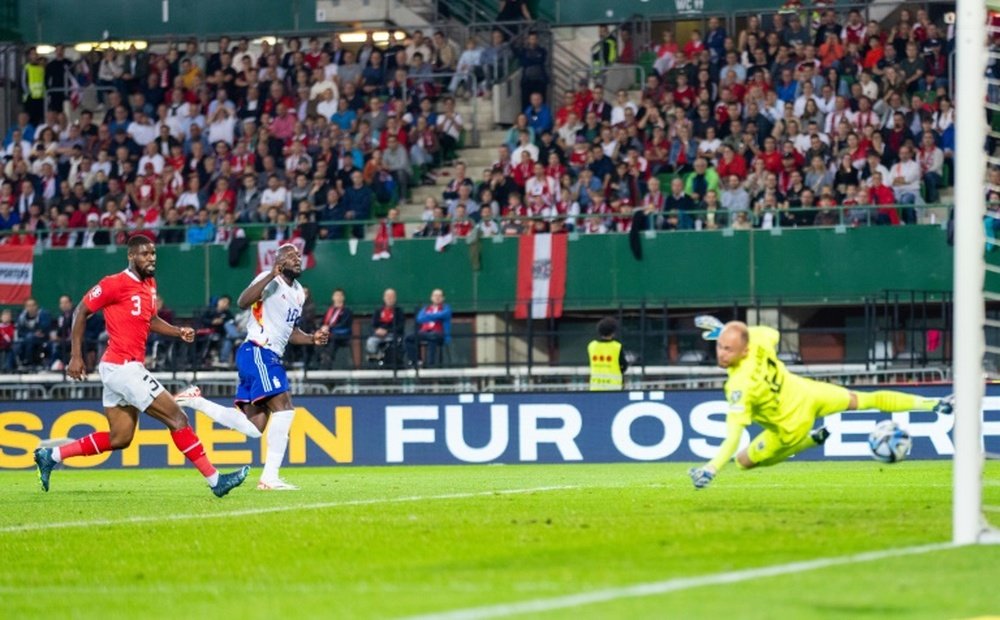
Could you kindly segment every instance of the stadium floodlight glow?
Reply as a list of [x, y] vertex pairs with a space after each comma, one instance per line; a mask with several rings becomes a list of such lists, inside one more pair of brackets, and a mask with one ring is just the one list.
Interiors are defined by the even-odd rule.
[[985, 170], [984, 141], [987, 127], [982, 106], [987, 94], [984, 77], [988, 52], [986, 45], [986, 8], [983, 0], [956, 0], [956, 107], [955, 188], [953, 377], [955, 397], [953, 491], [953, 543], [972, 544], [979, 542], [984, 532], [982, 512], [982, 481], [984, 462], [982, 439], [982, 406], [984, 391], [984, 328], [985, 310], [983, 288], [985, 283], [984, 234], [983, 218], [986, 211], [984, 178]]
[[[364, 43], [367, 39], [369, 32], [371, 32], [373, 41], [377, 43], [389, 42], [390, 32], [383, 30], [380, 31], [359, 31], [342, 33], [338, 36], [342, 43]], [[406, 34], [401, 31], [393, 31], [393, 38], [397, 41], [405, 40]]]
[[128, 51], [133, 45], [138, 50], [144, 50], [148, 48], [148, 42], [143, 40], [128, 40], [124, 41], [112, 41], [90, 42], [76, 43], [73, 48], [78, 52], [85, 53], [92, 51], [102, 51], [109, 48], [119, 51]]

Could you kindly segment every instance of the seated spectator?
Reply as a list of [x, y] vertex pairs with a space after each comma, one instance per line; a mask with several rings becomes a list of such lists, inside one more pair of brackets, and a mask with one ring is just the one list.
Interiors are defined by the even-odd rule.
[[340, 349], [346, 349], [350, 360], [350, 345], [353, 329], [353, 314], [350, 308], [346, 306], [346, 298], [343, 289], [336, 288], [331, 295], [331, 306], [325, 313], [322, 324], [328, 327], [330, 331], [330, 337], [328, 345], [321, 355], [325, 367], [332, 368], [336, 362], [337, 354]]
[[696, 205], [694, 200], [684, 192], [685, 185], [685, 181], [680, 178], [675, 177], [671, 182], [671, 193], [666, 198], [664, 202], [664, 211], [666, 215], [676, 219], [676, 228], [684, 230], [694, 229], [694, 221], [690, 213], [694, 210]]
[[235, 325], [234, 316], [230, 308], [231, 300], [230, 295], [221, 295], [217, 300], [215, 306], [206, 310], [200, 318], [201, 328], [198, 333], [201, 338], [199, 359], [206, 360], [212, 351], [216, 350], [217, 357], [215, 364], [222, 367], [230, 367], [233, 362], [233, 352], [239, 336]]
[[[364, 179], [361, 171], [355, 169], [351, 175], [351, 186], [347, 188], [340, 200], [343, 209], [344, 219], [349, 220], [361, 221], [370, 219], [375, 198], [373, 189], [364, 183]], [[354, 225], [352, 229], [352, 236], [359, 239], [364, 238], [364, 230], [362, 225]]]
[[454, 207], [452, 220], [450, 224], [450, 230], [452, 235], [457, 238], [463, 238], [469, 236], [475, 228], [475, 221], [468, 216], [465, 205], [460, 203]]
[[459, 142], [461, 139], [464, 128], [463, 120], [461, 114], [455, 111], [455, 103], [453, 98], [449, 97], [444, 100], [444, 111], [438, 116], [437, 121], [438, 138], [444, 153], [444, 158], [446, 162], [454, 160]]
[[[911, 205], [924, 203], [920, 195], [921, 171], [920, 164], [913, 157], [913, 152], [911, 146], [903, 146], [899, 152], [899, 161], [890, 168], [888, 181], [894, 192], [897, 203]], [[908, 223], [916, 223], [916, 214], [914, 209], [908, 208], [903, 210], [903, 219]]]
[[389, 135], [386, 148], [383, 154], [383, 163], [394, 179], [399, 190], [399, 197], [401, 202], [405, 202], [407, 196], [411, 185], [411, 164], [409, 156], [406, 149], [395, 135]]
[[742, 185], [739, 176], [732, 174], [727, 177], [725, 189], [721, 192], [720, 199], [720, 205], [730, 214], [749, 210], [750, 204], [750, 195]]
[[544, 99], [542, 93], [534, 92], [530, 96], [530, 105], [524, 109], [524, 113], [528, 120], [528, 126], [532, 128], [536, 137], [545, 132], [551, 132], [554, 125], [553, 117], [550, 109], [548, 105], [544, 103]]
[[71, 345], [71, 336], [74, 308], [71, 298], [65, 294], [59, 297], [59, 313], [53, 321], [46, 352], [46, 361], [49, 365], [49, 369], [55, 371], [62, 371], [69, 360]]
[[897, 225], [901, 222], [898, 209], [887, 205], [895, 205], [897, 201], [892, 188], [884, 184], [881, 172], [875, 171], [871, 176], [871, 185], [868, 190], [868, 204], [880, 206], [876, 211], [873, 221], [877, 224], [886, 224]]
[[452, 77], [447, 90], [452, 94], [456, 93], [459, 86], [464, 85], [468, 93], [476, 97], [480, 93], [471, 93], [473, 75], [481, 83], [485, 76], [482, 70], [482, 61], [483, 51], [478, 45], [475, 37], [470, 36], [467, 40], [465, 49], [459, 58], [456, 69], [456, 74]]
[[188, 225], [187, 234], [187, 243], [192, 244], [204, 244], [213, 243], [215, 238], [216, 232], [214, 223], [210, 219], [210, 214], [205, 209], [197, 213], [197, 221]]
[[944, 162], [944, 153], [935, 143], [935, 138], [933, 133], [928, 132], [923, 134], [918, 156], [924, 187], [926, 203], [937, 204], [940, 199], [939, 189], [942, 184], [942, 174]]
[[488, 204], [483, 204], [480, 208], [480, 220], [476, 227], [480, 237], [491, 237], [499, 235], [501, 231], [499, 225], [494, 216], [494, 208]]
[[[405, 340], [408, 364], [413, 365], [435, 366], [440, 365], [439, 347], [449, 343], [451, 339], [451, 326], [452, 312], [450, 306], [445, 301], [442, 289], [435, 289], [431, 295], [430, 303], [422, 308], [418, 313], [416, 319], [416, 333], [407, 336]], [[420, 357], [420, 349], [422, 345], [426, 345], [426, 354], [422, 361]]]
[[16, 327], [13, 321], [13, 316], [11, 310], [5, 309], [0, 312], [0, 366], [7, 372], [12, 372], [16, 364], [16, 357], [13, 350], [16, 334]]
[[52, 322], [51, 316], [48, 311], [40, 307], [34, 298], [30, 298], [25, 301], [23, 310], [19, 315], [15, 325], [14, 359], [10, 363], [11, 368], [16, 365], [17, 370], [37, 370], [41, 362], [45, 347], [49, 339], [49, 332]]
[[707, 191], [718, 191], [720, 179], [718, 174], [714, 168], [709, 166], [707, 158], [699, 157], [694, 160], [693, 171], [685, 176], [684, 187], [684, 192], [694, 200], [699, 201], [703, 199]]
[[372, 315], [371, 333], [365, 343], [366, 352], [370, 360], [383, 362], [388, 351], [398, 352], [398, 348], [402, 341], [405, 325], [405, 315], [397, 303], [396, 291], [392, 289], [386, 289], [383, 294], [383, 305]]

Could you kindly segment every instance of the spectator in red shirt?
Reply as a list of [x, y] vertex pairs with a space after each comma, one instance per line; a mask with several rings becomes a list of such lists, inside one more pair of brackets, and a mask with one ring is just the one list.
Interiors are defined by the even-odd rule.
[[[883, 184], [882, 173], [877, 171], [872, 174], [871, 181], [871, 186], [868, 192], [868, 202], [873, 205], [894, 205], [896, 202], [895, 194], [892, 188]], [[898, 210], [894, 208], [881, 207], [877, 209], [874, 221], [878, 224], [883, 224], [900, 225], [900, 220]]]
[[705, 45], [702, 39], [700, 31], [696, 29], [691, 31], [690, 36], [690, 40], [684, 45], [683, 50], [684, 53], [687, 58], [695, 58], [705, 49]]
[[731, 175], [735, 175], [739, 177], [741, 181], [746, 177], [747, 173], [746, 161], [742, 156], [738, 156], [729, 144], [725, 144], [721, 147], [722, 155], [716, 167], [717, 172], [721, 178], [726, 178]]
[[13, 372], [15, 364], [15, 357], [11, 351], [15, 337], [15, 326], [13, 322], [11, 310], [5, 309], [0, 314], [0, 361], [7, 372]]

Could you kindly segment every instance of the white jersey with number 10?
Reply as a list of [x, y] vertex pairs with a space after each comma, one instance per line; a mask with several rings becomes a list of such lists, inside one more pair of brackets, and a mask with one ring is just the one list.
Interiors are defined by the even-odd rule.
[[[289, 286], [283, 277], [279, 275], [266, 285], [259, 300], [251, 306], [251, 314], [247, 322], [248, 340], [281, 356], [284, 351], [301, 313], [305, 298], [304, 287], [296, 280]], [[263, 272], [254, 279], [254, 284], [267, 277], [268, 272]]]

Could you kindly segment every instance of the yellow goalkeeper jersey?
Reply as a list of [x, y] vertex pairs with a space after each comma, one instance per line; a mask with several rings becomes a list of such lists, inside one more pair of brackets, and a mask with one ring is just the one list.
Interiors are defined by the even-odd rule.
[[764, 428], [780, 434], [794, 433], [804, 425], [812, 425], [814, 418], [813, 413], [801, 405], [807, 397], [806, 382], [788, 371], [783, 362], [777, 358], [777, 347], [780, 335], [776, 330], [765, 326], [749, 327], [748, 355], [734, 366], [727, 368], [729, 376], [725, 385], [725, 394], [729, 404], [728, 419], [747, 427], [753, 421]]

